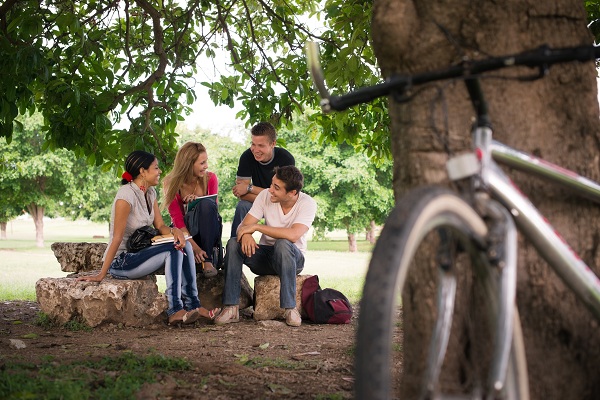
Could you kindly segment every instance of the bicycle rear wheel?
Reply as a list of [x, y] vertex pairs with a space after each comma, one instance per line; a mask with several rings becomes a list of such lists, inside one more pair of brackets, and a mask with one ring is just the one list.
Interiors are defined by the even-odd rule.
[[[485, 378], [490, 368], [492, 354], [493, 326], [482, 304], [493, 306], [485, 279], [492, 273], [484, 255], [487, 226], [472, 207], [448, 189], [430, 186], [414, 190], [402, 199], [390, 215], [376, 244], [366, 277], [360, 308], [355, 365], [355, 390], [357, 399], [424, 398], [482, 398], [493, 395]], [[518, 317], [514, 321], [512, 350], [505, 384], [501, 395], [506, 398], [527, 398], [527, 373]]]

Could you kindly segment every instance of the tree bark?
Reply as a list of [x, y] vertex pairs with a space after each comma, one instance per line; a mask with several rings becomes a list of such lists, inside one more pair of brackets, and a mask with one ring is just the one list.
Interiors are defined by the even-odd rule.
[[349, 233], [348, 231], [348, 236], [349, 252], [357, 252], [357, 248], [356, 235], [353, 233]]
[[0, 222], [0, 239], [4, 240], [7, 239], [7, 222]]
[[[547, 44], [554, 48], [594, 43], [586, 25], [586, 14], [581, 1], [569, 0], [542, 2], [535, 0], [480, 1], [458, 0], [375, 0], [373, 12], [373, 44], [383, 76], [442, 68], [461, 61], [465, 56], [474, 59], [490, 55], [503, 55], [523, 51]], [[598, 100], [594, 63], [574, 63], [552, 66], [549, 76], [531, 83], [524, 83], [513, 80], [482, 79], [482, 88], [487, 99], [496, 139], [507, 144], [573, 170], [596, 181], [600, 178], [599, 153]], [[532, 399], [600, 399], [600, 382], [597, 378], [600, 367], [600, 339], [597, 322], [528, 243], [520, 237], [517, 301], [524, 332]], [[396, 199], [415, 186], [427, 183], [447, 183], [444, 164], [448, 157], [443, 142], [456, 154], [470, 148], [470, 130], [473, 114], [463, 82], [445, 82], [430, 90], [422, 92], [409, 103], [399, 104], [390, 100], [390, 113], [392, 121], [392, 149], [394, 160], [394, 187]], [[600, 234], [596, 231], [600, 221], [600, 207], [552, 185], [511, 172], [511, 177], [598, 276]], [[413, 313], [404, 309], [404, 374], [411, 375], [411, 357], [419, 359], [419, 317], [407, 321]], [[495, 75], [532, 75], [536, 70], [504, 71]], [[423, 275], [421, 283], [427, 285]]]
[[376, 226], [375, 221], [371, 220], [370, 223], [369, 227], [367, 228], [366, 235], [366, 240], [371, 244], [375, 244], [376, 239], [375, 234]]
[[27, 209], [32, 217], [35, 225], [36, 231], [36, 246], [42, 248], [40, 247], [44, 247], [44, 238], [43, 227], [44, 207], [39, 206], [33, 203], [29, 205], [28, 204]]

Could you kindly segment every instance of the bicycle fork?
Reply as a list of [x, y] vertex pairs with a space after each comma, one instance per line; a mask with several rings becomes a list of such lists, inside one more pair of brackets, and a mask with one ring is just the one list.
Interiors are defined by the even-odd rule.
[[[484, 209], [484, 216], [490, 227], [486, 248], [475, 252], [473, 262], [478, 267], [477, 274], [481, 279], [489, 301], [491, 321], [494, 327], [494, 349], [486, 393], [488, 398], [494, 399], [501, 397], [505, 385], [512, 343], [513, 322], [515, 317], [516, 276], [517, 254], [517, 231], [511, 215], [498, 203], [488, 198], [478, 201]], [[456, 299], [457, 277], [451, 261], [457, 251], [457, 245], [447, 231], [440, 231], [440, 250], [437, 255], [440, 274], [440, 283], [438, 287], [437, 300], [438, 317], [430, 344], [429, 357], [427, 365], [425, 391], [423, 398], [434, 398], [437, 391], [437, 384], [446, 354], [451, 328]]]
[[[470, 179], [475, 191], [474, 207], [489, 226], [486, 247], [472, 253], [473, 265], [477, 267], [477, 275], [481, 277], [489, 302], [491, 321], [494, 327], [493, 338], [494, 347], [485, 397], [491, 399], [500, 398], [505, 387], [512, 343], [515, 313], [517, 253], [517, 230], [511, 214], [499, 203], [491, 199], [481, 188], [480, 182], [476, 182], [481, 169], [481, 162], [472, 154], [465, 156], [458, 156], [459, 160], [449, 160], [449, 174], [452, 180]], [[440, 250], [437, 255], [440, 268], [440, 283], [437, 296], [438, 317], [430, 345], [424, 398], [435, 398], [440, 373], [447, 350], [456, 298], [457, 277], [452, 267], [455, 252], [459, 250], [447, 231], [440, 231]], [[509, 394], [508, 398], [515, 398]]]

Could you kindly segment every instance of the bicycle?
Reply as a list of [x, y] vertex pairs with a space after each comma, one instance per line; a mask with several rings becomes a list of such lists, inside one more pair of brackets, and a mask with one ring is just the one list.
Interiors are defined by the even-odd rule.
[[[425, 399], [458, 398], [494, 398], [527, 399], [529, 391], [526, 360], [520, 322], [516, 306], [517, 229], [532, 243], [538, 252], [585, 305], [600, 321], [600, 280], [564, 241], [535, 207], [514, 185], [498, 164], [504, 165], [560, 184], [595, 201], [600, 202], [600, 185], [573, 172], [512, 148], [493, 140], [486, 103], [477, 78], [483, 73], [513, 66], [538, 67], [540, 78], [551, 65], [563, 62], [595, 60], [600, 57], [600, 48], [590, 46], [555, 49], [541, 47], [532, 51], [501, 57], [493, 57], [414, 75], [395, 76], [382, 83], [339, 96], [331, 96], [325, 86], [316, 44], [307, 44], [307, 60], [324, 112], [337, 111], [387, 95], [393, 95], [396, 101], [409, 101], [407, 90], [426, 83], [452, 79], [464, 79], [477, 117], [472, 130], [473, 151], [448, 159], [447, 170], [453, 189], [437, 186], [424, 186], [411, 191], [399, 200], [387, 219], [374, 249], [365, 280], [358, 325], [355, 361], [355, 391], [357, 399], [387, 399], [392, 397], [391, 366], [398, 293], [402, 293], [402, 301], [426, 301], [426, 297], [416, 298], [416, 289], [406, 282], [408, 273], [415, 270], [413, 259], [421, 260], [419, 265], [431, 266], [440, 273], [436, 283], [437, 315], [430, 317], [431, 323], [428, 357], [421, 369], [422, 375], [416, 382], [417, 395]], [[472, 307], [471, 294], [488, 302], [491, 321], [481, 320], [481, 326], [467, 328], [488, 330], [489, 335], [478, 335], [485, 342], [473, 345], [473, 351], [485, 361], [484, 371], [467, 384], [452, 382], [455, 377], [443, 368], [450, 344], [460, 340], [453, 331], [453, 316], [457, 303], [458, 286], [466, 279], [475, 289], [459, 299], [461, 306]], [[475, 274], [470, 278], [460, 271], [470, 264]], [[491, 339], [492, 352], [484, 350]], [[407, 288], [411, 291], [408, 295], [402, 291]]]

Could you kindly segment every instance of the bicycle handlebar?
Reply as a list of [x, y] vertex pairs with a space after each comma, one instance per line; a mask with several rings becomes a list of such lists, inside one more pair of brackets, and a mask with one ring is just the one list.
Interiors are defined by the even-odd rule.
[[575, 61], [583, 62], [600, 58], [600, 47], [592, 46], [583, 46], [553, 49], [547, 46], [542, 46], [533, 50], [507, 56], [493, 57], [481, 60], [471, 61], [443, 69], [408, 75], [394, 75], [384, 82], [376, 85], [360, 88], [352, 92], [339, 96], [331, 96], [326, 88], [319, 59], [318, 44], [309, 41], [306, 48], [308, 65], [315, 85], [321, 96], [321, 106], [324, 113], [332, 110], [341, 111], [358, 104], [368, 102], [380, 97], [395, 93], [402, 93], [412, 86], [460, 77], [464, 78], [473, 77], [482, 73], [514, 66], [541, 67], [545, 70], [552, 64]]

